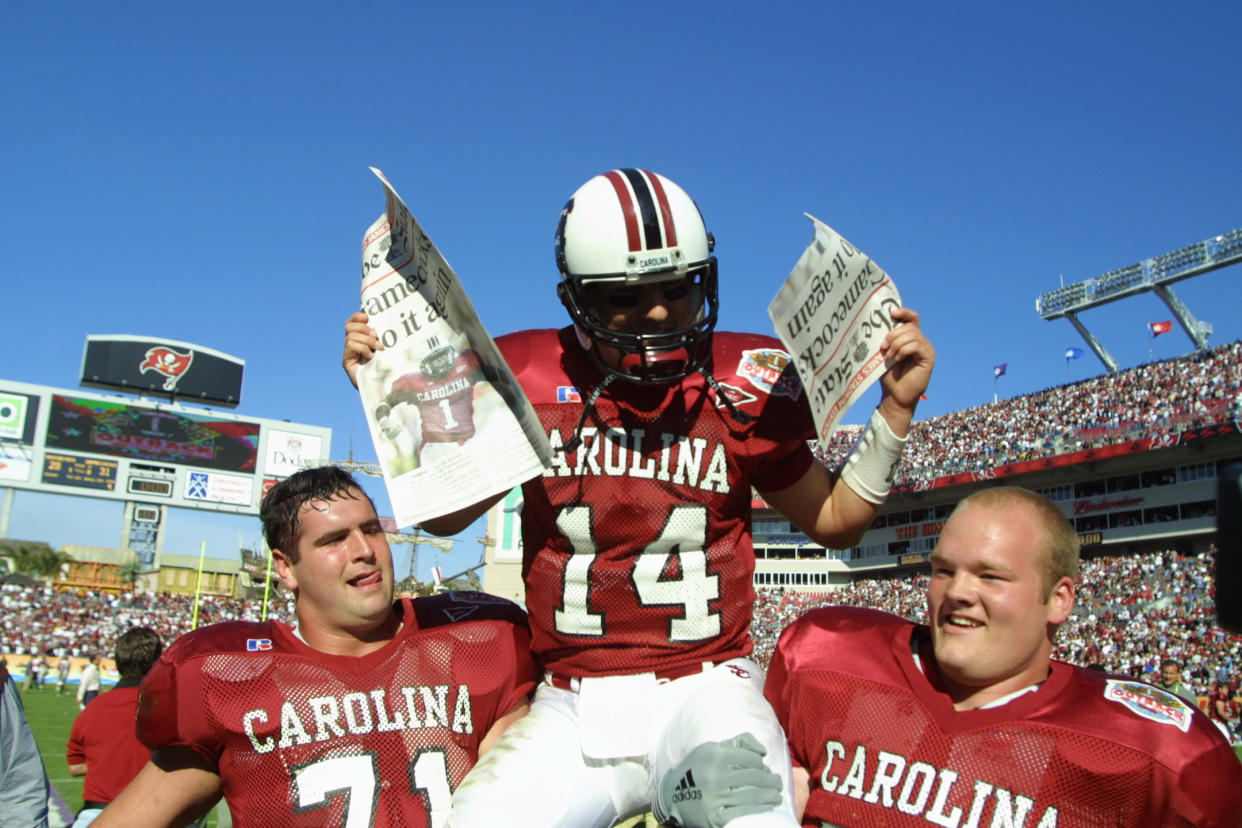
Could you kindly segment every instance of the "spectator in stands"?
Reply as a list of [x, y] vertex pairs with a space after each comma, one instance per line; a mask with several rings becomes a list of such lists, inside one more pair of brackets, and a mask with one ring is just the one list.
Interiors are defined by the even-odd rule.
[[1227, 682], [1213, 681], [1208, 697], [1208, 714], [1230, 741], [1237, 741], [1236, 732], [1237, 704]]
[[[914, 423], [894, 481], [894, 490], [927, 488], [939, 477], [1085, 449], [1171, 433], [1237, 417], [1236, 401], [1242, 391], [1242, 342], [1232, 342], [1201, 354], [1139, 366], [1115, 375], [1107, 374], [1069, 385], [946, 414]], [[820, 459], [834, 469], [849, 450], [854, 435], [848, 426], [834, 434]]]
[[18, 690], [4, 666], [0, 666], [0, 828], [46, 828], [49, 783], [33, 734], [27, 721]]
[[787, 732], [804, 809], [803, 824], [900, 825], [928, 822], [946, 825], [971, 824], [1108, 824], [1116, 826], [1237, 826], [1242, 823], [1242, 768], [1231, 748], [1199, 710], [1140, 682], [1128, 682], [1051, 659], [1052, 639], [1074, 605], [1079, 546], [1076, 532], [1054, 504], [1036, 493], [1012, 487], [983, 489], [962, 501], [952, 513], [931, 556], [932, 573], [927, 595], [929, 624], [916, 625], [892, 615], [864, 609], [831, 606], [805, 616], [783, 632], [767, 678], [767, 693]]
[[1166, 658], [1161, 663], [1161, 672], [1159, 684], [1162, 688], [1184, 699], [1193, 705], [1197, 705], [1197, 694], [1183, 681], [1182, 666], [1176, 659]]
[[80, 710], [84, 710], [87, 704], [99, 695], [101, 683], [100, 678], [99, 664], [100, 658], [98, 653], [91, 653], [88, 658], [88, 662], [84, 668], [80, 681], [77, 697]]
[[96, 703], [88, 705], [74, 721], [66, 753], [70, 773], [74, 776], [85, 776], [83, 791], [83, 806], [72, 828], [84, 828], [97, 818], [104, 807], [116, 797], [147, 763], [150, 754], [134, 734], [139, 685], [164, 648], [157, 634], [149, 628], [141, 627], [128, 631], [118, 639], [115, 657], [120, 678], [115, 688], [99, 696]]

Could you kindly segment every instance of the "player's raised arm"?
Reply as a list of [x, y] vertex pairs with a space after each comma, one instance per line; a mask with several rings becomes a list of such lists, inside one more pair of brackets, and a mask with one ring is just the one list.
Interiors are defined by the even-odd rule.
[[431, 534], [443, 537], [458, 534], [464, 531], [490, 508], [501, 500], [508, 492], [502, 492], [484, 500], [450, 513], [423, 521], [419, 524], [419, 528]]
[[818, 462], [814, 463], [798, 481], [783, 490], [761, 492], [763, 498], [815, 542], [830, 548], [849, 548], [859, 541], [887, 496], [895, 468], [905, 444], [917, 405], [928, 384], [935, 359], [935, 350], [920, 327], [918, 313], [908, 308], [897, 308], [892, 311], [893, 319], [899, 323], [886, 337], [880, 349], [886, 360], [895, 360], [881, 380], [882, 397], [862, 436], [852, 451], [839, 478], [833, 475]]

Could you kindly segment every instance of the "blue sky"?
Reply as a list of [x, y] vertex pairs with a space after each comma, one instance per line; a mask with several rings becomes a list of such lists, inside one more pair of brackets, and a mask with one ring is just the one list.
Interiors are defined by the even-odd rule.
[[[383, 208], [382, 190], [367, 165], [381, 167], [458, 272], [491, 334], [564, 324], [551, 249], [556, 217], [567, 196], [592, 174], [618, 166], [644, 166], [671, 176], [695, 197], [719, 245], [723, 328], [771, 332], [766, 307], [811, 237], [805, 210], [834, 227], [888, 270], [938, 348], [938, 364], [921, 417], [991, 401], [995, 363], [1010, 366], [995, 390], [1007, 397], [1066, 382], [1065, 347], [1083, 345], [1067, 321], [1043, 322], [1033, 310], [1037, 294], [1242, 226], [1239, 2], [1194, 3], [668, 3], [132, 3], [4, 4], [0, 16], [0, 257], [6, 313], [0, 340], [0, 378], [73, 388], [87, 334], [134, 334], [192, 342], [241, 357], [247, 364], [240, 414], [331, 426], [335, 456], [373, 459], [359, 403], [339, 367], [342, 319], [358, 304], [360, 237]], [[15, 537], [109, 546], [119, 544], [120, 506], [18, 493], [10, 532]], [[1083, 315], [1124, 368], [1148, 359], [1147, 322], [1172, 318], [1158, 298], [1146, 296]], [[1242, 337], [1237, 267], [1179, 284], [1176, 291], [1199, 317], [1215, 325], [1215, 345]], [[223, 554], [257, 535], [257, 521], [176, 512], [166, 548]], [[450, 556], [422, 548], [419, 570], [438, 562], [449, 572], [478, 561], [480, 530], [467, 532]], [[1152, 345], [1156, 359], [1183, 354], [1193, 346], [1177, 327]], [[1089, 354], [1068, 367], [1077, 380], [1102, 370]]]

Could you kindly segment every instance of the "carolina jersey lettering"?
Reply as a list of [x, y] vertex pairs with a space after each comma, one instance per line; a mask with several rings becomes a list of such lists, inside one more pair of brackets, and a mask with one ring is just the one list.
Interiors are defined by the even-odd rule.
[[[523, 331], [496, 340], [535, 409], [554, 449], [553, 462], [543, 475], [525, 484], [522, 523], [527, 607], [530, 614], [534, 646], [546, 668], [563, 674], [589, 676], [664, 670], [746, 655], [752, 647], [748, 632], [754, 597], [751, 579], [755, 562], [750, 534], [751, 490], [778, 491], [797, 481], [813, 462], [806, 441], [813, 431], [804, 398], [756, 391], [733, 397], [750, 421], [736, 421], [698, 374], [676, 383], [649, 385], [615, 381], [601, 395], [579, 431], [583, 402], [603, 378], [569, 327], [558, 331]], [[780, 348], [771, 337], [716, 332], [709, 368], [722, 385], [755, 389], [739, 372], [751, 364], [750, 352]], [[572, 452], [562, 450], [577, 435], [582, 441]], [[566, 397], [566, 388], [577, 389], [577, 397]]]
[[[1036, 689], [995, 708], [956, 712], [947, 694], [941, 692], [928, 629], [876, 610], [835, 607], [812, 611], [785, 629], [770, 667], [765, 691], [788, 735], [793, 762], [810, 773], [811, 790], [803, 825], [940, 826], [944, 828], [1122, 826], [1237, 826], [1242, 818], [1242, 764], [1204, 716], [1195, 710], [1185, 732], [1172, 717], [1147, 717], [1116, 696], [1115, 685], [1124, 684], [1132, 696], [1140, 685], [1054, 661], [1047, 679]], [[917, 666], [915, 647], [927, 674]]]
[[[188, 746], [218, 769], [236, 826], [319, 826], [439, 828], [446, 821], [452, 792], [477, 759], [479, 743], [494, 722], [526, 697], [535, 682], [528, 633], [519, 609], [494, 597], [452, 593], [394, 604], [404, 624], [397, 637], [384, 648], [362, 657], [333, 656], [310, 649], [283, 623], [230, 622], [209, 626], [180, 637], [162, 656], [142, 684], [137, 717], [138, 738], [149, 748]], [[270, 640], [266, 650], [248, 649], [248, 641]]]
[[259, 707], [244, 712], [240, 725], [257, 753], [266, 753], [275, 749], [367, 734], [419, 729], [425, 727], [448, 727], [453, 733], [468, 734], [474, 733], [469, 688], [463, 685], [458, 687], [421, 685], [395, 688], [398, 692], [384, 689], [308, 698], [303, 705], [288, 701], [282, 702], [278, 710]]

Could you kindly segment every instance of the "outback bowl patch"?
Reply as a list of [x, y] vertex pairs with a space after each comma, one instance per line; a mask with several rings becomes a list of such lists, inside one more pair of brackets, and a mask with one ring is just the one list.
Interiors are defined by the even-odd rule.
[[1187, 702], [1177, 696], [1162, 689], [1140, 682], [1132, 682], [1109, 679], [1104, 694], [1105, 699], [1122, 704], [1138, 715], [1155, 722], [1176, 726], [1183, 732], [1188, 731], [1192, 717], [1192, 710]]
[[802, 391], [801, 383], [791, 370], [787, 375], [785, 371], [791, 360], [787, 353], [778, 349], [759, 349], [755, 350], [743, 350], [736, 372], [737, 376], [744, 378], [755, 388], [771, 395], [788, 397], [795, 400], [801, 397]]

